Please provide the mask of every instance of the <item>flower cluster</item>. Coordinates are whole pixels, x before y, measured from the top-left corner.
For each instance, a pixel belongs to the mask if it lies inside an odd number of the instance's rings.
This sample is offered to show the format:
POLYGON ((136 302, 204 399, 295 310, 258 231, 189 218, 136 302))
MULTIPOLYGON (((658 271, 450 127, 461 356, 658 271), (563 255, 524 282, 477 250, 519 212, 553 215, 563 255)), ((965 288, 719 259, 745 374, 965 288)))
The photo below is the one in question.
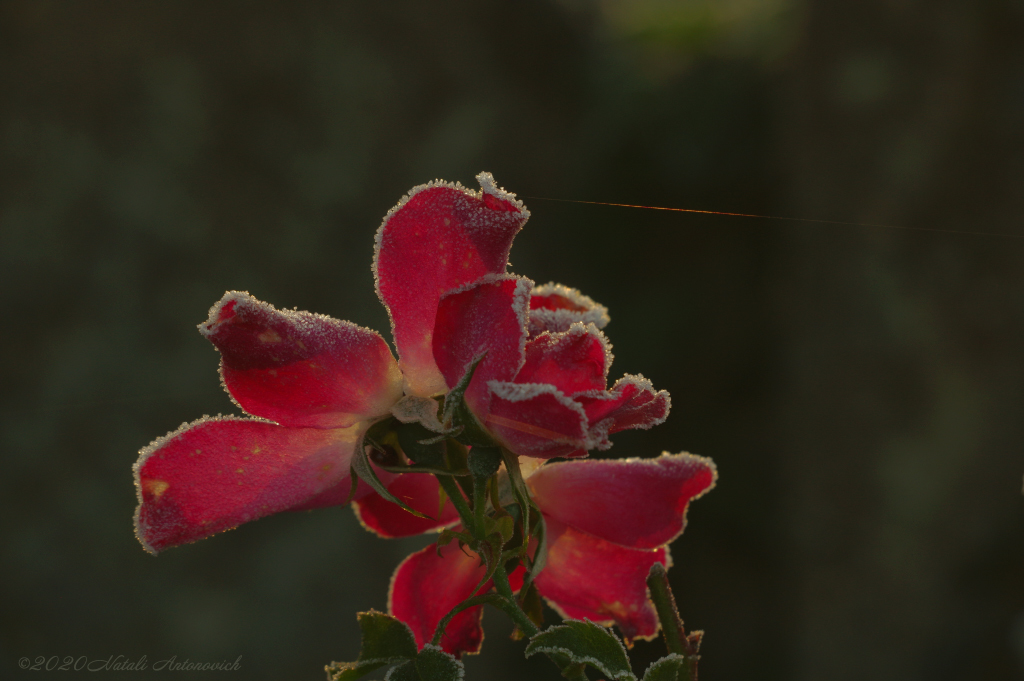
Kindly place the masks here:
POLYGON ((373 269, 378 295, 389 312, 397 362, 387 342, 375 331, 318 314, 278 309, 243 292, 230 292, 214 305, 200 331, 220 351, 222 383, 246 417, 206 417, 185 425, 143 449, 134 469, 139 499, 135 528, 144 547, 152 553, 197 540, 273 513, 351 503, 364 526, 384 537, 400 537, 440 530, 440 542, 408 557, 394 573, 388 608, 410 628, 420 649, 433 643, 455 656, 480 650, 482 605, 466 601, 501 586, 519 594, 517 608, 539 595, 563 616, 617 625, 627 639, 654 637, 659 625, 644 582, 653 564, 670 565, 668 544, 683 531, 688 503, 714 486, 716 474, 711 460, 682 453, 651 459, 591 460, 586 454, 611 447, 610 435, 623 429, 652 427, 668 417, 670 397, 641 376, 625 375, 609 386, 611 347, 602 330, 610 319, 605 308, 574 289, 555 284, 541 286, 506 271, 512 240, 530 216, 523 204, 481 172, 479 192, 439 181, 416 187, 388 213, 377 233, 373 269))

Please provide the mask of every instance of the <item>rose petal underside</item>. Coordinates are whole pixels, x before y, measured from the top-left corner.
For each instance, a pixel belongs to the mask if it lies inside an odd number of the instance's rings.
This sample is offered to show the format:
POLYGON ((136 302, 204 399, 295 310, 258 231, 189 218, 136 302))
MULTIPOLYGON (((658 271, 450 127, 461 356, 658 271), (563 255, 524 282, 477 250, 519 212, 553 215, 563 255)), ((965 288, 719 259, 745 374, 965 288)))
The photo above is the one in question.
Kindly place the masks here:
POLYGON ((545 384, 526 384, 492 381, 489 385, 492 395, 490 410, 484 419, 484 425, 512 451, 519 455, 542 458, 584 456, 588 447, 587 418, 581 407, 552 386, 545 384))
POLYGON ((478 175, 483 190, 479 195, 459 185, 433 183, 416 188, 388 214, 378 231, 374 267, 377 292, 391 315, 393 331, 408 394, 427 396, 443 392, 446 386, 434 360, 432 344, 437 307, 442 294, 476 280, 488 273, 504 274, 513 238, 529 217, 529 212, 511 195, 496 187, 489 173, 478 175))
POLYGON ((565 332, 574 323, 592 323, 600 330, 610 321, 607 309, 579 291, 563 285, 551 282, 534 289, 531 297, 529 327, 530 337, 535 336, 545 331, 554 332, 565 332))
POLYGON ((630 549, 576 530, 546 516, 548 544, 547 563, 536 579, 537 590, 563 617, 586 618, 596 623, 618 625, 626 639, 654 637, 659 627, 655 610, 647 597, 646 578, 651 567, 656 561, 667 565, 668 557, 666 547, 650 550, 630 549))
POLYGON ((410 473, 394 475, 378 470, 378 475, 385 484, 389 492, 412 508, 430 517, 420 518, 373 492, 355 501, 353 507, 364 526, 382 537, 393 538, 417 535, 449 525, 458 519, 458 514, 450 500, 446 499, 443 509, 439 517, 439 483, 433 475, 410 473))
POLYGON ((592 324, 574 323, 567 332, 553 333, 546 332, 529 340, 525 348, 525 361, 514 381, 518 383, 543 383, 552 385, 568 396, 587 391, 604 390, 607 384, 607 375, 612 359, 609 345, 601 332, 592 324))
POLYGON ((249 413, 288 426, 331 428, 344 427, 387 413, 393 403, 401 397, 402 385, 401 374, 386 342, 375 332, 351 323, 316 314, 277 309, 242 292, 229 292, 210 310, 210 319, 199 328, 222 354, 221 372, 224 384, 239 406, 249 413))
POLYGON ((487 384, 490 380, 510 381, 521 368, 526 338, 527 303, 532 282, 527 279, 510 275, 489 275, 466 287, 446 293, 438 307, 433 345, 434 357, 449 387, 454 387, 477 358, 486 353, 485 357, 477 366, 472 380, 465 393, 466 404, 481 419, 487 412, 490 396, 487 384))
POLYGON ((144 546, 154 553, 173 546, 194 541, 258 518, 302 505, 330 488, 347 484, 350 458, 361 428, 334 429, 290 428, 266 422, 232 417, 197 420, 156 441, 142 451, 134 468, 140 503, 136 516, 137 533, 144 546))
MULTIPOLYGON (((460 549, 457 540, 441 548, 438 556, 436 545, 431 545, 411 555, 400 564, 392 578, 388 609, 391 614, 404 622, 412 629, 418 648, 430 641, 441 618, 462 601, 470 597, 486 571, 476 556, 460 549)), ((458 657, 461 653, 478 653, 484 636, 481 624, 483 606, 476 606, 459 613, 450 622, 441 641, 441 648, 458 657)))
POLYGON ((539 468, 527 481, 535 500, 546 516, 605 540, 631 548, 652 549, 669 543, 684 530, 688 503, 708 491, 715 483, 716 469, 709 459, 683 453, 650 459, 592 460, 552 463, 539 468))

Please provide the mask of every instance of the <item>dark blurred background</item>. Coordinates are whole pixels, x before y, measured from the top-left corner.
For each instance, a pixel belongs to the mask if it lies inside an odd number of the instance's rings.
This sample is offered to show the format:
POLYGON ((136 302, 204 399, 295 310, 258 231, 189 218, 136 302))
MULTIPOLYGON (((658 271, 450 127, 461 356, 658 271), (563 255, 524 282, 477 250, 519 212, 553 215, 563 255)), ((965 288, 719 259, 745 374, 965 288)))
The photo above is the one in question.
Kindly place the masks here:
MULTIPOLYGON (((0 491, 1 677, 19 679, 18 658, 57 655, 243 662, 234 679, 321 679, 324 663, 357 655, 356 610, 385 607, 389 574, 401 558, 428 538, 386 543, 364 532, 346 508, 279 515, 153 559, 132 536, 132 465, 141 446, 201 414, 235 411, 216 380, 217 354, 194 329, 226 289, 242 289, 279 306, 313 310, 386 331, 369 270, 373 234, 385 212, 412 186, 438 177, 470 184, 481 169, 524 198, 534 215, 512 249, 514 272, 578 287, 611 309, 616 375, 642 372, 674 396, 669 423, 647 432, 619 434, 612 456, 685 450, 714 457, 721 473, 719 488, 691 508, 689 530, 673 547, 672 579, 688 625, 706 630, 702 679, 1024 679, 1024 496, 1024 0, 527 0, 520 2, 71 2, 8 0, 0 3, 0 491), (898 226, 902 229, 676 213, 545 201, 534 197, 642 204, 898 226)), ((558 679, 545 659, 524 660, 501 618, 489 613, 484 656, 468 659, 469 679, 558 679)), ((638 672, 661 652, 661 642, 635 646, 638 672)), ((156 673, 111 672, 102 678, 147 678, 156 673)))

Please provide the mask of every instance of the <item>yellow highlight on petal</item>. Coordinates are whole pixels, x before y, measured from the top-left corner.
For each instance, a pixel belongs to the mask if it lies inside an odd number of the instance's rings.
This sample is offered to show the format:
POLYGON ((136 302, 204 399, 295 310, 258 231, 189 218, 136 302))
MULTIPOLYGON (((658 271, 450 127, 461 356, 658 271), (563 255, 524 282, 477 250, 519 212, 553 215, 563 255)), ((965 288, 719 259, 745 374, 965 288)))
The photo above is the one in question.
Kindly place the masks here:
POLYGON ((262 342, 267 343, 277 343, 282 341, 281 336, 277 332, 272 329, 268 329, 258 334, 257 338, 262 342))
POLYGON ((154 499, 159 499, 171 485, 167 482, 159 479, 146 479, 142 481, 143 489, 148 493, 152 494, 154 499))

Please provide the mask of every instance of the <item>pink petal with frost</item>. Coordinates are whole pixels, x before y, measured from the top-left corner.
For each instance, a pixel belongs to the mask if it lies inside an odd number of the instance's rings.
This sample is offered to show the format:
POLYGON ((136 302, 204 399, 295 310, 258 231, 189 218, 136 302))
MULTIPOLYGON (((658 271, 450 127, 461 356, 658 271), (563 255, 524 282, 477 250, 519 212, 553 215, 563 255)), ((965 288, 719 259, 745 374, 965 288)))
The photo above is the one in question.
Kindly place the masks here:
POLYGON ((243 292, 231 291, 211 308, 209 319, 198 328, 222 354, 221 373, 224 384, 238 405, 248 413, 289 426, 329 428, 345 427, 386 413, 402 395, 402 376, 386 342, 376 332, 351 323, 312 313, 277 309, 243 292))
POLYGON ((491 410, 484 419, 484 425, 512 451, 519 455, 542 458, 574 456, 584 456, 589 446, 586 414, 578 404, 549 384, 527 384, 493 381, 488 384, 492 394, 491 410))
POLYGON ((539 592, 562 617, 583 618, 605 625, 617 624, 626 640, 638 638, 649 639, 657 634, 659 626, 655 610, 647 596, 646 578, 653 563, 669 564, 668 550, 664 546, 654 550, 629 549, 569 527, 547 517, 548 560, 535 581, 539 592))
POLYGON ((429 396, 446 391, 445 382, 434 360, 432 340, 438 303, 444 293, 478 279, 488 273, 500 274, 505 272, 513 238, 529 218, 529 212, 515 196, 497 187, 489 172, 477 175, 482 191, 474 192, 460 185, 437 181, 415 187, 388 213, 377 233, 373 268, 378 294, 390 313, 393 331, 408 394, 429 396))
POLYGON ((607 309, 579 291, 563 285, 551 282, 535 288, 531 298, 529 328, 531 337, 546 331, 557 332, 567 331, 572 324, 577 322, 594 324, 598 329, 602 329, 610 320, 607 309))
POLYGON ((604 335, 593 324, 574 323, 566 332, 558 333, 545 332, 527 342, 525 350, 525 363, 514 380, 518 383, 543 383, 552 385, 564 394, 569 396, 585 391, 604 390, 607 384, 607 373, 612 361, 611 347, 604 335))
POLYGON ((290 428, 262 421, 232 417, 203 418, 184 426, 144 448, 134 468, 139 505, 136 514, 136 533, 146 549, 153 553, 181 544, 198 540, 258 518, 299 506, 348 479, 351 455, 362 430, 358 425, 347 429, 290 428))
POLYGON ((631 548, 652 549, 669 543, 684 531, 688 503, 704 494, 714 486, 717 476, 712 460, 684 453, 673 455, 666 454, 654 459, 591 460, 551 463, 540 468, 526 480, 534 499, 545 515, 567 525, 605 540, 631 548))
MULTIPOLYGON (((408 473, 396 475, 385 484, 389 492, 412 508, 428 516, 426 519, 417 517, 374 492, 355 501, 353 505, 358 518, 366 528, 385 538, 412 536, 450 525, 458 519, 458 514, 450 500, 446 499, 441 516, 437 518, 439 509, 439 483, 433 475, 408 473)), ((386 480, 385 473, 377 471, 382 480, 386 480)))
POLYGON ((434 357, 449 387, 454 387, 477 358, 486 353, 485 357, 477 367, 465 394, 466 403, 478 417, 486 414, 490 396, 486 385, 490 380, 510 381, 522 367, 526 337, 527 306, 532 282, 528 279, 511 275, 485 275, 481 280, 446 293, 439 303, 433 343, 434 357))
POLYGON ((648 429, 665 421, 670 410, 671 403, 669 394, 665 390, 655 391, 651 382, 640 375, 635 376, 627 374, 617 381, 610 391, 588 393, 576 395, 574 399, 582 405, 586 412, 591 426, 591 440, 595 442, 598 449, 608 449, 611 445, 607 435, 626 429, 648 429))
MULTIPOLYGON (((392 577, 388 608, 389 613, 406 623, 413 632, 419 648, 430 641, 439 622, 451 609, 472 595, 475 588, 486 573, 478 558, 468 551, 463 553, 456 540, 441 548, 439 557, 436 545, 431 545, 411 555, 400 564, 392 577)), ((443 650, 458 657, 465 653, 479 653, 483 638, 481 623, 483 612, 482 606, 476 606, 459 613, 450 622, 440 643, 443 650)))

